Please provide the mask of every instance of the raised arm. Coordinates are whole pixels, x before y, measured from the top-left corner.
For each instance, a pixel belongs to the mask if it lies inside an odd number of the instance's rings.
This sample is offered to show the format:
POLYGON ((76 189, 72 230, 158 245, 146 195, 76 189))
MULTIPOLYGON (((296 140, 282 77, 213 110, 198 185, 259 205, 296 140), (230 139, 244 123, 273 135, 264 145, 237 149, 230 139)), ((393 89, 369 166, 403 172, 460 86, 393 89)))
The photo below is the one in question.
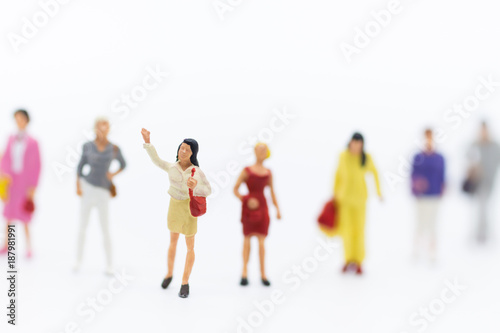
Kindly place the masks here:
POLYGON ((145 142, 143 146, 146 150, 153 163, 157 166, 164 170, 168 172, 169 169, 171 165, 171 163, 165 161, 161 159, 160 159, 154 146, 151 144, 150 139, 150 132, 143 128, 141 132, 142 135, 145 142))

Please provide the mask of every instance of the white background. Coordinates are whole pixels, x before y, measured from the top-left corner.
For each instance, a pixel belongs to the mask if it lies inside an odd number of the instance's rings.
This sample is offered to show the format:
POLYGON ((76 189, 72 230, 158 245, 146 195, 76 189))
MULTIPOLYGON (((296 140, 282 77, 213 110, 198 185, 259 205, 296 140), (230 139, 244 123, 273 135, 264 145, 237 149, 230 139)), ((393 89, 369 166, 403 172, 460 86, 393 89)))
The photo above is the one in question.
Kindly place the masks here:
MULTIPOLYGON (((468 288, 431 323, 425 332, 496 332, 500 292, 499 247, 495 243, 481 249, 470 241, 474 219, 470 202, 458 191, 465 172, 464 150, 476 136, 479 122, 488 118, 494 132, 500 130, 500 87, 456 127, 445 116, 447 110, 473 94, 481 76, 500 80, 500 59, 498 7, 492 0, 459 1, 402 0, 400 13, 348 63, 340 50, 341 42, 352 43, 356 30, 373 20, 369 12, 386 8, 388 1, 267 0, 233 1, 234 8, 221 19, 211 1, 120 1, 74 0, 61 6, 55 16, 16 52, 9 41, 9 33, 20 34, 25 21, 41 10, 37 1, 11 1, 0 4, 0 135, 4 146, 7 135, 15 130, 11 112, 22 106, 30 111, 33 119, 29 130, 42 144, 43 172, 37 196, 38 210, 32 224, 34 259, 25 260, 24 234, 18 229, 19 257, 18 327, 8 327, 4 313, 0 325, 10 332, 64 332, 67 323, 75 321, 83 332, 135 331, 160 332, 237 332, 239 318, 247 318, 258 311, 254 303, 270 299, 273 290, 283 290, 285 301, 251 331, 418 332, 408 321, 412 314, 439 297, 447 282, 456 279, 468 288), (336 159, 355 129, 365 134, 367 151, 373 155, 380 172, 385 200, 378 203, 372 187, 368 206, 366 274, 362 277, 340 275, 342 252, 340 247, 294 290, 282 276, 313 254, 321 237, 314 223, 322 205, 331 195, 336 159), (75 153, 86 139, 96 116, 108 116, 113 122, 112 141, 119 144, 128 162, 127 170, 116 179, 119 195, 111 204, 112 236, 116 268, 136 278, 89 322, 76 312, 78 306, 105 290, 110 279, 104 275, 104 253, 98 221, 93 219, 88 231, 85 261, 80 274, 73 274, 79 202, 75 192, 75 153), (180 239, 173 283, 166 292, 159 287, 166 272, 168 189, 167 175, 151 163, 142 148, 140 127, 148 128, 161 157, 173 162, 178 144, 188 136, 200 142, 199 162, 217 192, 208 202, 209 212, 200 219, 190 297, 185 300, 178 298, 186 247, 180 239), (267 269, 272 288, 264 288, 259 281, 257 246, 253 243, 248 288, 240 288, 242 232, 239 220, 240 206, 231 191, 236 178, 230 171, 252 163, 251 138, 268 133, 278 112, 285 110, 294 117, 267 137, 273 155, 266 163, 273 170, 283 221, 272 220, 267 246, 267 269), (448 161, 448 190, 442 206, 439 227, 439 260, 436 267, 410 261, 414 221, 413 205, 406 176, 393 188, 385 178, 390 173, 397 174, 401 158, 408 159, 415 151, 425 125, 442 129, 447 136, 438 146, 448 161), (112 106, 124 94, 130 94, 148 74, 147 68, 158 68, 170 75, 124 118, 112 106)), ((1 308, 5 310, 7 283, 3 277, 0 284, 1 308)), ((498 219, 498 192, 493 205, 498 219)))

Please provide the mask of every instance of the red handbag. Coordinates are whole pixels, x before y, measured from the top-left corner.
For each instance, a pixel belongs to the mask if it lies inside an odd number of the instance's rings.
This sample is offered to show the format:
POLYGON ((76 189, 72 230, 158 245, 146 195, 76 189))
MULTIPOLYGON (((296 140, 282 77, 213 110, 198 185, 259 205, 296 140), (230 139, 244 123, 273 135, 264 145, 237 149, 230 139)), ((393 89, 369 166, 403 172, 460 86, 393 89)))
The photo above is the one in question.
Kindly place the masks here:
MULTIPOLYGON (((191 214, 193 217, 197 217, 201 216, 205 214, 207 210, 206 203, 206 198, 204 197, 194 196, 193 191, 192 189, 189 189, 190 203, 190 208, 191 214)), ((195 168, 193 168, 191 177, 193 177, 195 172, 195 168)))
POLYGON ((23 207, 26 212, 31 214, 32 213, 35 211, 35 205, 32 199, 26 199, 24 206, 25 207, 23 207))
POLYGON ((318 218, 318 222, 320 226, 329 230, 334 230, 338 225, 338 209, 333 199, 327 202, 324 206, 323 210, 318 218))

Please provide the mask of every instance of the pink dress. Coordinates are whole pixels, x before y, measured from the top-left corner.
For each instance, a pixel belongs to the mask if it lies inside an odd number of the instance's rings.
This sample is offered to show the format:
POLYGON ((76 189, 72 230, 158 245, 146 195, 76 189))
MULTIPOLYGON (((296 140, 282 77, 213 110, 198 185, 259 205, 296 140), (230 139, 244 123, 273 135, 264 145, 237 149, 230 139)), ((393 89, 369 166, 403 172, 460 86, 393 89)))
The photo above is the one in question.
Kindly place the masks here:
POLYGON ((16 140, 16 134, 9 137, 7 146, 3 156, 0 162, 0 172, 9 175, 11 179, 9 190, 9 197, 4 207, 4 217, 9 220, 15 220, 27 223, 31 222, 32 214, 27 212, 24 207, 27 200, 27 193, 30 188, 36 188, 38 184, 41 168, 40 154, 37 140, 27 135, 21 140, 25 140, 26 148, 25 146, 23 161, 23 167, 21 171, 16 173, 12 168, 13 160, 13 147, 16 140))

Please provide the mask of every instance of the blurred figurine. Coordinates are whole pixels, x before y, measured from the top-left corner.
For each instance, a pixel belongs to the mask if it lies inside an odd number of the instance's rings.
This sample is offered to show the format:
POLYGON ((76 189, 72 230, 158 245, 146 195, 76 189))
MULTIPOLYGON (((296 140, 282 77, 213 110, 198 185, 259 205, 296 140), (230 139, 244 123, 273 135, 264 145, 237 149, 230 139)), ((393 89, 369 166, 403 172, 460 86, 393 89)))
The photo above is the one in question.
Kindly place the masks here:
POLYGON ((420 248, 428 250, 429 259, 433 262, 436 260, 436 227, 439 208, 444 190, 445 186, 445 161, 442 155, 436 152, 434 148, 433 133, 431 129, 425 129, 425 147, 423 151, 415 155, 412 164, 412 172, 411 176, 412 192, 416 199, 416 215, 417 219, 414 248, 414 257, 417 258, 420 253, 420 248))
POLYGON ((179 146, 177 152, 176 163, 171 163, 160 159, 155 148, 150 142, 150 132, 142 128, 142 134, 144 141, 144 147, 154 164, 168 173, 170 184, 168 192, 170 196, 170 200, 167 220, 170 233, 170 244, 168 252, 168 271, 166 276, 162 283, 162 288, 166 289, 172 281, 173 270, 179 233, 185 235, 187 250, 184 273, 181 288, 178 296, 186 299, 189 295, 189 279, 195 259, 194 244, 197 231, 197 217, 191 216, 189 190, 193 190, 194 196, 203 197, 208 197, 211 193, 211 187, 206 177, 199 167, 197 156, 199 149, 197 141, 193 139, 185 139, 179 146), (192 176, 193 169, 196 170, 192 176))
POLYGON ((255 147, 256 162, 254 165, 244 168, 236 182, 234 189, 234 193, 242 203, 242 216, 241 221, 243 225, 244 242, 243 249, 243 270, 240 284, 244 286, 248 285, 248 280, 247 269, 250 253, 251 236, 257 236, 259 243, 260 267, 262 283, 266 286, 270 286, 270 282, 267 278, 265 271, 265 240, 267 236, 270 222, 267 201, 264 193, 264 189, 269 186, 272 201, 277 210, 277 219, 282 219, 274 190, 272 174, 270 170, 264 167, 263 163, 270 155, 270 151, 267 145, 263 143, 258 143, 255 147), (243 196, 239 192, 239 188, 244 181, 248 189, 248 194, 243 196))
MULTIPOLYGON (((6 200, 4 208, 4 216, 7 221, 7 225, 11 224, 16 220, 24 224, 26 236, 28 258, 32 257, 32 250, 29 227, 32 217, 34 209, 34 205, 33 200, 38 183, 41 169, 41 164, 39 147, 37 141, 27 133, 27 128, 31 118, 26 110, 17 110, 14 115, 18 130, 17 134, 10 136, 8 142, 6 149, 0 164, 0 175, 2 175, 5 191, 4 196, 6 200)), ((4 246, 0 251, 3 254, 7 252, 7 237, 6 237, 4 246)))
POLYGON ((84 245, 87 226, 89 222, 91 212, 93 208, 97 209, 102 230, 107 263, 106 274, 111 275, 113 271, 111 242, 109 228, 109 198, 116 196, 116 189, 113 183, 114 177, 123 171, 126 166, 126 163, 119 147, 113 144, 108 141, 108 136, 110 129, 110 122, 105 118, 96 118, 94 130, 95 129, 96 137, 95 141, 90 141, 84 144, 80 161, 77 168, 77 195, 81 197, 80 223, 77 246, 77 256, 74 271, 78 271, 82 262, 84 245), (113 173, 109 171, 111 163, 116 159, 120 164, 120 169, 113 173), (90 172, 86 175, 82 172, 85 165, 90 165, 90 172))
POLYGON ((352 271, 359 275, 363 274, 362 265, 365 256, 365 227, 366 203, 368 196, 365 176, 367 172, 371 172, 374 177, 378 195, 382 201, 382 197, 378 174, 375 165, 371 156, 364 151, 364 137, 359 133, 355 133, 348 145, 348 149, 341 153, 334 183, 334 199, 338 207, 339 221, 338 232, 343 240, 345 255, 345 264, 343 268, 343 272, 352 271))
POLYGON ((473 177, 474 186, 472 186, 472 193, 477 202, 478 216, 478 220, 476 226, 475 237, 479 243, 487 242, 490 231, 489 213, 490 207, 490 200, 495 182, 496 177, 500 164, 500 145, 492 139, 487 122, 482 122, 481 127, 479 140, 472 144, 469 150, 468 155, 471 164, 471 168, 470 172, 473 177))

